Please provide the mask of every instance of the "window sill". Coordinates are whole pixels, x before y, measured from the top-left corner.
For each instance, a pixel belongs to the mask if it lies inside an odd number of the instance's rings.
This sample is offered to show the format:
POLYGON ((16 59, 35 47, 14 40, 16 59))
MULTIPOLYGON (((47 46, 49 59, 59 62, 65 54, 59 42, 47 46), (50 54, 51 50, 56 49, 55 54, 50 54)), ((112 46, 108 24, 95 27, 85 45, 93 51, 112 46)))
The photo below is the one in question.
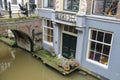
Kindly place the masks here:
POLYGON ((43 43, 47 44, 48 45, 53 46, 53 42, 49 42, 44 40, 43 43))
POLYGON ((105 69, 108 69, 108 65, 106 65, 99 63, 99 62, 88 59, 86 61, 96 65, 101 67, 105 69))

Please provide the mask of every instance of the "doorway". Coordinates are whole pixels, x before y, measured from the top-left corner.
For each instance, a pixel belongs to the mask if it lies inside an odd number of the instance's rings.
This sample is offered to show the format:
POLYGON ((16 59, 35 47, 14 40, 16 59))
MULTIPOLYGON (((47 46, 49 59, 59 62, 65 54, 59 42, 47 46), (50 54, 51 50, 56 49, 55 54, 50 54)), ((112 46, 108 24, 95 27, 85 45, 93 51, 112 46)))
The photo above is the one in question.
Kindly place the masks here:
POLYGON ((63 37, 62 46, 62 56, 69 59, 74 58, 75 58, 76 51, 76 47, 77 37, 63 33, 63 37))

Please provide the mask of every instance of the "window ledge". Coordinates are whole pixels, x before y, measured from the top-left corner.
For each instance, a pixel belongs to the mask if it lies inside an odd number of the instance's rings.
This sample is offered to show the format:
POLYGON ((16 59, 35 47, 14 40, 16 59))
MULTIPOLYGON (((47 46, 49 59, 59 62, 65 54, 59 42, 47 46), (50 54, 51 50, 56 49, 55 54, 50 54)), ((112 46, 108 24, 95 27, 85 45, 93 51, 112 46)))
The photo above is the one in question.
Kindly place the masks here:
POLYGON ((108 69, 108 65, 106 65, 99 63, 99 62, 88 59, 86 61, 96 65, 101 67, 105 69, 108 69))
POLYGON ((44 7, 39 9, 48 10, 54 11, 54 9, 53 8, 45 7, 47 8, 44 7))
POLYGON ((45 41, 45 40, 42 42, 51 46, 53 46, 53 43, 51 42, 45 41))
POLYGON ((103 21, 104 23, 104 21, 109 22, 112 23, 110 22, 115 23, 120 23, 120 19, 118 19, 114 17, 101 15, 86 15, 87 19, 96 20, 103 21))

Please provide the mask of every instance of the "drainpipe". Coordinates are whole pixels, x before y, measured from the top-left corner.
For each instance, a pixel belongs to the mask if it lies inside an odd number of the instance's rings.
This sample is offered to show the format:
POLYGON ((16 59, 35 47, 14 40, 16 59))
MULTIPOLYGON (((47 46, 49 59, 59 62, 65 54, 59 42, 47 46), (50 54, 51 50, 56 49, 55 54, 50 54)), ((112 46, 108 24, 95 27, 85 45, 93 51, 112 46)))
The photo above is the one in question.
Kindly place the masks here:
POLYGON ((9 18, 13 18, 12 17, 11 5, 9 1, 9 3, 9 18))

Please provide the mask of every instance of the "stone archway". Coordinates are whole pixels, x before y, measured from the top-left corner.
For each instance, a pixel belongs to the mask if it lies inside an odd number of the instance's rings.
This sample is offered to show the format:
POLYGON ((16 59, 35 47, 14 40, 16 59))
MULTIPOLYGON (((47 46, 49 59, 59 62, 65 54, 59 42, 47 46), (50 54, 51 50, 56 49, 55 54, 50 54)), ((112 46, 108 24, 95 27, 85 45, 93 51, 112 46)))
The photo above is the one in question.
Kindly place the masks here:
POLYGON ((21 31, 15 30, 11 30, 15 36, 16 45, 19 47, 24 49, 28 51, 33 51, 33 40, 25 33, 21 31))

